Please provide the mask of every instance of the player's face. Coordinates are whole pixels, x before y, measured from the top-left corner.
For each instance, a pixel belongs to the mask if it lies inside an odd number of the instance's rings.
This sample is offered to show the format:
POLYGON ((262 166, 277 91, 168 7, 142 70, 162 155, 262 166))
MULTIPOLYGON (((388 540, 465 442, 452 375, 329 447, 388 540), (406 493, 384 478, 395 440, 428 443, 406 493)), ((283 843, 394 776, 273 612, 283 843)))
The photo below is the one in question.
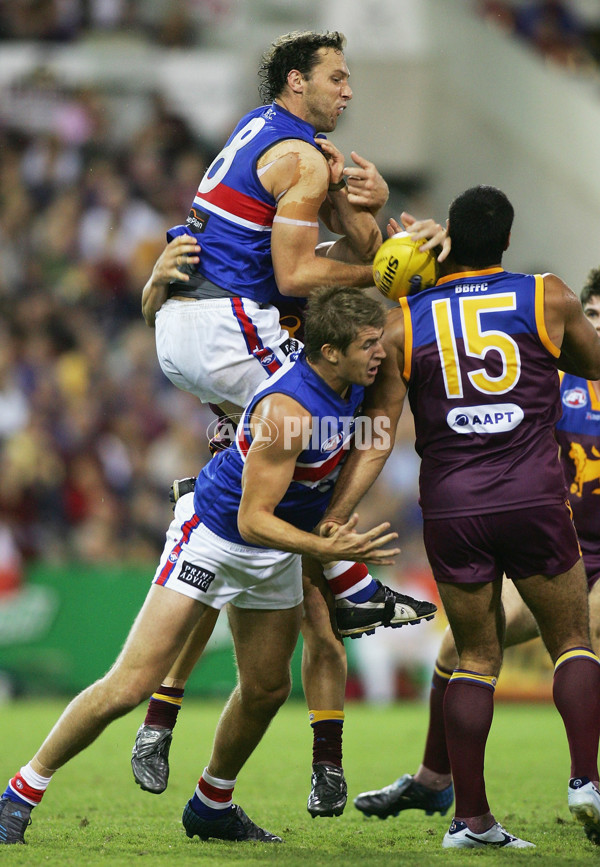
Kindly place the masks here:
POLYGON ((349 73, 343 54, 333 49, 319 49, 319 53, 322 59, 313 69, 309 78, 305 79, 304 102, 304 118, 320 132, 329 132, 335 129, 339 117, 352 97, 352 91, 348 83, 349 73))
POLYGON ((370 327, 361 329, 344 354, 340 356, 340 363, 339 372, 348 382, 364 386, 372 385, 381 364, 386 355, 381 341, 383 330, 370 327))
POLYGON ((600 296, 592 295, 584 305, 584 312, 586 316, 594 326, 598 334, 600 335, 600 296))

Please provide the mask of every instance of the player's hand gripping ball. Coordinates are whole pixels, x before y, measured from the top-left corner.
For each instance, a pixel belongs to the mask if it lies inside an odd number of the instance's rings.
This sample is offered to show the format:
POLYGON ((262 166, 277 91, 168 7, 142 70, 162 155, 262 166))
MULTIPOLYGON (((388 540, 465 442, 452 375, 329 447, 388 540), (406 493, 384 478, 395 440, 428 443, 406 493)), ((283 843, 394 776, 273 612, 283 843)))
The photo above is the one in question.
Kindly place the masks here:
POLYGON ((378 249, 373 262, 373 274, 375 286, 390 300, 397 300, 402 297, 432 286, 436 283, 438 275, 438 264, 435 256, 431 251, 422 252, 418 249, 426 242, 423 238, 414 242, 408 232, 400 232, 385 240, 378 249))

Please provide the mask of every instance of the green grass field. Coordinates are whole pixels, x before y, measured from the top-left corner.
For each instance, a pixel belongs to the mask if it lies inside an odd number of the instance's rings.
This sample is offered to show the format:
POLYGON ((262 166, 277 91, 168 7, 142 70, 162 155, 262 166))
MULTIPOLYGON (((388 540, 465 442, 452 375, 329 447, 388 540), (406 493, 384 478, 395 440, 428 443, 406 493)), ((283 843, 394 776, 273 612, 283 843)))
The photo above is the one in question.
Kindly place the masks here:
MULTIPOLYGON (((197 865, 336 865, 460 865, 473 858, 519 865, 539 863, 557 865, 598 863, 600 853, 571 819, 566 802, 566 786, 569 773, 568 752, 560 718, 551 705, 498 703, 487 752, 488 797, 496 817, 511 831, 537 844, 534 850, 442 850, 441 841, 452 815, 428 817, 413 810, 387 820, 366 819, 352 806, 352 798, 362 790, 383 786, 403 773, 415 771, 421 758, 426 722, 426 706, 420 703, 404 703, 381 709, 354 702, 347 705, 344 743, 345 769, 349 790, 348 806, 341 818, 312 819, 305 809, 309 789, 312 739, 305 706, 291 701, 281 711, 240 776, 234 797, 255 821, 284 838, 284 845, 190 841, 180 825, 182 809, 208 759, 214 728, 223 703, 191 699, 183 704, 171 752, 171 778, 168 790, 159 797, 141 791, 133 782, 129 762, 132 743, 143 714, 143 707, 112 725, 94 744, 57 774, 41 806, 34 811, 27 846, 2 847, 1 864, 50 865, 197 865)), ((61 711, 62 701, 18 701, 0 706, 0 784, 29 759, 61 711)))

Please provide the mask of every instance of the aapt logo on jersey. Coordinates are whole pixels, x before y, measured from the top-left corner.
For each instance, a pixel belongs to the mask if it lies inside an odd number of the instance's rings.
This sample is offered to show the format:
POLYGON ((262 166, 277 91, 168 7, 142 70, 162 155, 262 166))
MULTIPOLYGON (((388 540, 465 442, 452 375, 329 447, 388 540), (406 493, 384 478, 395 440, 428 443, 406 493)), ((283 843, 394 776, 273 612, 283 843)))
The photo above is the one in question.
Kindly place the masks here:
POLYGON ((191 585, 199 589, 204 592, 206 592, 215 578, 215 573, 208 570, 200 566, 193 564, 188 561, 184 561, 180 572, 176 579, 191 585))
POLYGON ((446 421, 450 428, 457 433, 464 434, 491 434, 507 432, 517 427, 525 417, 523 411, 518 405, 510 404, 494 404, 455 408, 447 414, 446 421))
POLYGON ((570 408, 584 408, 588 403, 588 396, 585 389, 581 387, 575 387, 565 391, 562 396, 562 401, 564 405, 570 408))

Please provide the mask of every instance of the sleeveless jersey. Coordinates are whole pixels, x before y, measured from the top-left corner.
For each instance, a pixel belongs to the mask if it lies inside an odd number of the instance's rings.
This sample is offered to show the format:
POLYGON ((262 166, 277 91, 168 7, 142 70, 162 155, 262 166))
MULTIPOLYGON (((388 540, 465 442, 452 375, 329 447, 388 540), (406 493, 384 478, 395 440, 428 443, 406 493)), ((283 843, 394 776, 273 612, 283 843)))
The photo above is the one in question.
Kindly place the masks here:
MULTIPOLYGON (((271 256, 271 231, 277 203, 261 184, 257 171, 257 163, 262 154, 280 140, 300 139, 320 150, 314 142, 316 132, 313 126, 274 103, 252 110, 241 119, 224 147, 206 171, 193 202, 186 224, 173 227, 167 233, 168 242, 181 233, 193 235, 201 247, 200 261, 197 266, 188 266, 191 276, 202 276, 228 292, 262 303, 275 303, 283 297, 277 290, 271 256)), ((181 284, 183 290, 191 284, 181 284)))
MULTIPOLYGON (((201 521, 216 534, 232 542, 248 546, 237 529, 237 515, 242 493, 241 482, 245 459, 252 442, 249 420, 258 402, 271 393, 287 394, 301 404, 312 416, 312 424, 307 433, 307 446, 297 458, 292 480, 283 498, 274 511, 276 516, 309 533, 320 520, 330 500, 333 488, 354 437, 355 419, 362 403, 364 390, 361 386, 352 385, 343 399, 307 364, 303 351, 292 355, 281 368, 259 387, 244 412, 237 427, 235 443, 227 450, 217 453, 201 471, 195 487, 195 510, 201 521)), ((271 431, 271 437, 285 437, 296 431, 271 431)))
POLYGON ((420 501, 424 517, 434 518, 505 511, 526 506, 561 503, 567 496, 554 435, 554 426, 560 414, 559 379, 554 360, 561 352, 549 339, 544 322, 544 296, 542 276, 509 273, 498 267, 446 276, 433 287, 401 300, 405 323, 405 370, 410 404, 415 418, 416 450, 422 458, 420 476, 420 501))
POLYGON ((593 385, 584 379, 568 374, 562 374, 560 390, 562 407, 562 416, 556 426, 555 435, 561 450, 561 460, 569 492, 569 498, 577 531, 582 543, 590 539, 596 551, 600 546, 600 401, 596 396, 593 385))

